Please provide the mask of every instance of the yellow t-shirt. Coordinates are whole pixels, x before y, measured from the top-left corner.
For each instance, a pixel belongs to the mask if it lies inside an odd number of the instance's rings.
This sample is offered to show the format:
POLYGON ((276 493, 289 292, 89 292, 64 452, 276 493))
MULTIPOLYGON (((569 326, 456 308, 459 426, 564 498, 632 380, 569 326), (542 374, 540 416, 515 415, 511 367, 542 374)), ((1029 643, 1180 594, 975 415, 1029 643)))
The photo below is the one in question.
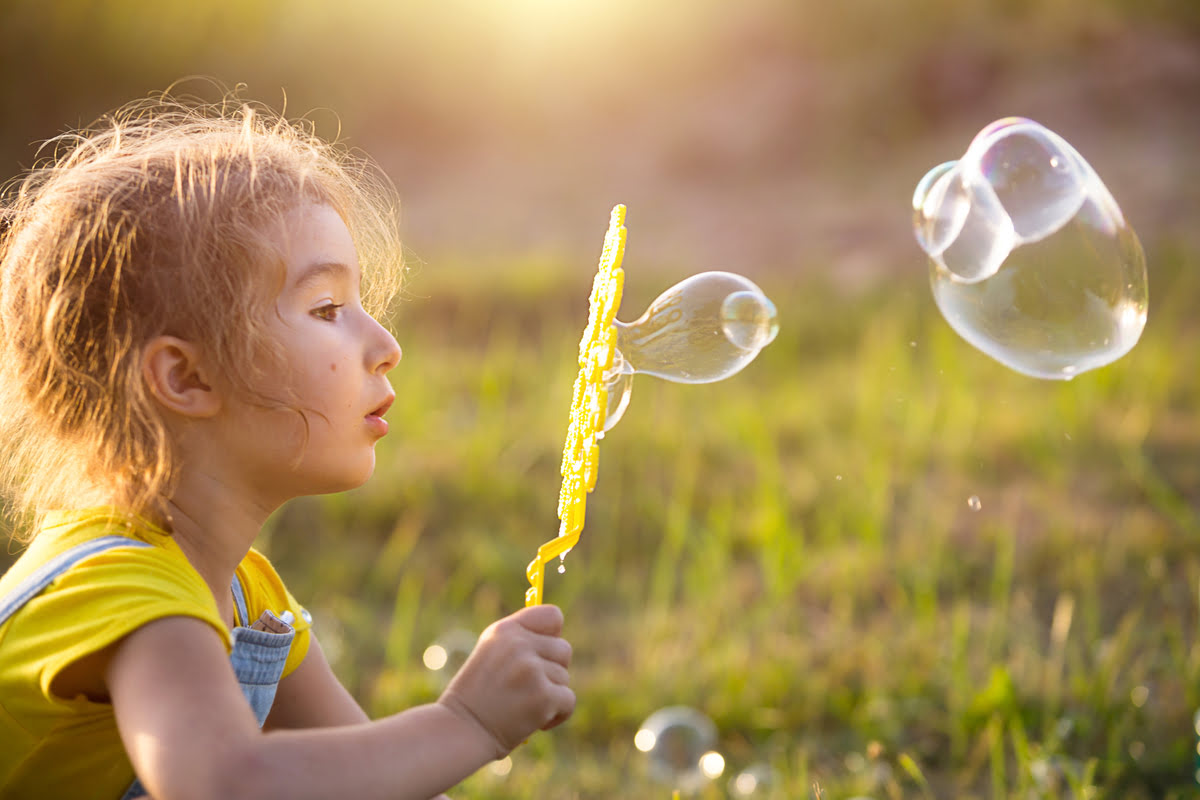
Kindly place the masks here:
MULTIPOLYGON (((0 626, 0 799, 57 798, 119 800, 135 776, 119 737, 111 705, 83 697, 59 697, 50 690, 54 679, 65 667, 81 657, 99 651, 152 620, 170 616, 191 616, 207 622, 229 651, 232 647, 229 626, 220 618, 212 593, 169 534, 143 520, 135 520, 108 509, 52 514, 25 552, 0 579, 0 599, 12 592, 24 578, 53 557, 81 543, 105 535, 117 534, 147 542, 151 547, 121 547, 90 556, 65 572, 0 626)), ((294 613, 296 633, 284 671, 285 676, 301 664, 311 641, 307 616, 264 556, 252 549, 237 568, 251 622, 267 610, 294 613)))

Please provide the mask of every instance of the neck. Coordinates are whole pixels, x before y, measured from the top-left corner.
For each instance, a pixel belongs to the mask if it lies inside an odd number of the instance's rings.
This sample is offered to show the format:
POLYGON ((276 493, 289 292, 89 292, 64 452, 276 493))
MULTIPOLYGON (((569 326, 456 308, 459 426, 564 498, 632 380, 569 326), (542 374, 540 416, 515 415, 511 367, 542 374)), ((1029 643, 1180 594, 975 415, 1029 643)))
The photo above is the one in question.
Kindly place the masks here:
POLYGON ((274 509, 264 507, 246 499, 212 475, 192 473, 183 475, 168 505, 173 536, 189 561, 210 588, 222 618, 228 621, 233 619, 233 605, 230 587, 236 567, 246 555, 268 516, 274 509))

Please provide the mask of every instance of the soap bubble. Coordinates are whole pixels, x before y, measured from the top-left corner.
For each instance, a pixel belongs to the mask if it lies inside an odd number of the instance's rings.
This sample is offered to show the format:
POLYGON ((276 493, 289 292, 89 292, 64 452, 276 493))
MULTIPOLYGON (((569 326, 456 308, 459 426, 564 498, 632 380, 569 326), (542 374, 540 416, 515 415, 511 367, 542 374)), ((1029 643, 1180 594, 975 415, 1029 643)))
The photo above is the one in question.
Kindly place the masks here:
POLYGON ((598 437, 618 424, 630 401, 633 374, 646 374, 681 383, 706 383, 722 380, 745 368, 778 334, 777 312, 773 302, 750 280, 737 274, 725 272, 704 272, 692 276, 661 293, 638 320, 628 324, 614 319, 617 336, 611 364, 603 376, 606 395, 603 431, 598 431, 598 437))
POLYGON ((435 676, 439 684, 445 686, 465 662, 473 650, 478 636, 466 630, 454 629, 441 636, 426 648, 422 656, 423 663, 435 676))
POLYGON ((700 769, 704 776, 710 780, 714 780, 723 774, 725 767, 725 760, 723 755, 716 751, 708 751, 702 755, 699 761, 700 769))
POLYGON ((778 332, 777 314, 773 303, 762 292, 742 290, 729 294, 722 303, 721 310, 722 330, 728 340, 738 348, 757 352, 774 339, 778 332))
POLYGON ((731 796, 738 798, 763 797, 767 796, 777 782, 775 772, 769 765, 762 763, 756 763, 739 772, 729 780, 728 789, 731 796))
POLYGON ((651 775, 681 791, 691 792, 698 790, 713 776, 719 776, 720 770, 715 769, 719 755, 714 752, 717 736, 716 727, 708 717, 693 708, 682 706, 673 706, 658 710, 645 720, 635 736, 635 747, 648 755, 651 775))
POLYGON ((1070 221, 1087 198, 1086 187, 1093 170, 1064 139, 1036 123, 1022 119, 1008 118, 989 125, 977 136, 968 153, 967 161, 978 161, 979 170, 1007 212, 1016 236, 1023 243, 1035 242, 1052 234, 1070 221))
POLYGON ((612 367, 606 372, 604 387, 607 394, 606 414, 604 421, 603 431, 599 431, 597 435, 602 438, 604 432, 609 430, 617 424, 628 406, 631 394, 633 372, 619 351, 614 351, 612 367))
POLYGON ((919 218, 916 228, 918 240, 936 262, 962 282, 975 282, 994 275, 1011 252, 1016 240, 1015 231, 996 194, 988 185, 967 180, 960 162, 948 162, 934 168, 921 183, 914 198, 914 207, 919 218))
POLYGON ((1016 371, 1036 377, 1065 379, 1114 361, 1136 345, 1146 321, 1147 281, 1144 255, 1135 233, 1126 223, 1117 204, 1091 166, 1061 137, 1030 119, 1008 118, 991 123, 976 136, 962 159, 935 166, 919 183, 913 197, 915 239, 930 257, 931 282, 936 303, 951 326, 971 344, 1016 371))
POLYGON ((648 374, 678 383, 708 383, 725 379, 744 368, 778 333, 776 307, 752 281, 734 273, 714 271, 693 275, 662 293, 639 319, 632 323, 614 322, 617 332, 617 349, 623 358, 624 369, 632 373, 648 374))

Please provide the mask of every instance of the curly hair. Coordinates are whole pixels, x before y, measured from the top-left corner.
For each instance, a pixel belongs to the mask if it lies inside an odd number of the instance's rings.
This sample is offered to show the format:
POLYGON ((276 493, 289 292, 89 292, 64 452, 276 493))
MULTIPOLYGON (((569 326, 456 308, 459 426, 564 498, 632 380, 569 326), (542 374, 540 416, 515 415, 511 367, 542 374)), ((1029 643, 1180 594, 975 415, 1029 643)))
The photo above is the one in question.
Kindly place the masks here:
POLYGON ((362 266, 364 306, 380 317, 397 293, 402 272, 395 189, 374 163, 316 135, 310 126, 230 95, 212 104, 163 94, 122 107, 89 127, 50 139, 39 152, 50 153, 0 192, 0 482, 11 517, 35 522, 45 511, 99 501, 160 519, 178 471, 178 456, 142 375, 141 350, 154 336, 169 334, 199 343, 233 387, 270 406, 287 403, 254 393, 254 382, 277 355, 263 325, 286 274, 274 234, 285 215, 304 202, 327 203, 340 214, 350 230, 362 266))

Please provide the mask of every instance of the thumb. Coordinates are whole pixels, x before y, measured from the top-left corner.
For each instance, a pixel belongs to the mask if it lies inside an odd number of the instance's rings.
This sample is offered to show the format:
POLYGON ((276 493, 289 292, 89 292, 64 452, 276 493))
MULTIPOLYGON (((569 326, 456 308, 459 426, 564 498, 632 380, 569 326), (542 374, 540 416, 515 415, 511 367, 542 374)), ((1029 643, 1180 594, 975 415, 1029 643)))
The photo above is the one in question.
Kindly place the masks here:
POLYGON ((524 627, 532 632, 545 635, 556 636, 560 634, 563 628, 564 618, 560 609, 553 605, 540 605, 525 608, 513 614, 512 618, 524 627))

